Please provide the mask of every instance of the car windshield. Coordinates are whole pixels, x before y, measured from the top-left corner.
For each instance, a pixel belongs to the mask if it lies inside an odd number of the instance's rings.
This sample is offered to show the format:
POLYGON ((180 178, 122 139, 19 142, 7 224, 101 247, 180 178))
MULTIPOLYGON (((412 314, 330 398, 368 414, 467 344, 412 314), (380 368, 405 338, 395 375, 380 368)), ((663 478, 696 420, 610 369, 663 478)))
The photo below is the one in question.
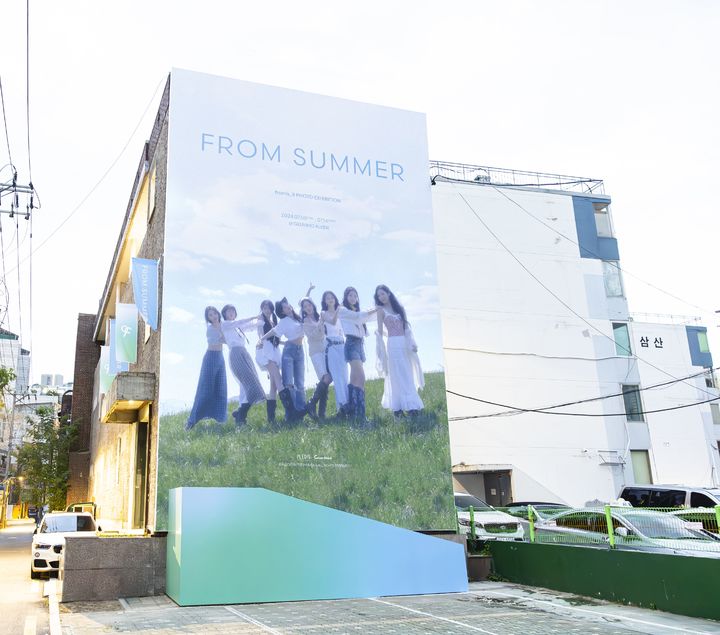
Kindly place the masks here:
POLYGON ((69 515, 67 516, 49 516, 43 522, 41 533, 73 532, 90 531, 95 531, 95 524, 93 520, 90 516, 81 516, 69 515))
POLYGON ((474 510, 492 510, 492 507, 483 501, 471 495, 455 495, 455 505, 458 511, 469 511, 469 508, 472 506, 474 510))
POLYGON ((710 538, 698 532, 693 531, 687 528, 682 520, 676 517, 659 515, 623 514, 623 516, 637 528, 642 534, 651 539, 681 539, 710 540, 710 538))

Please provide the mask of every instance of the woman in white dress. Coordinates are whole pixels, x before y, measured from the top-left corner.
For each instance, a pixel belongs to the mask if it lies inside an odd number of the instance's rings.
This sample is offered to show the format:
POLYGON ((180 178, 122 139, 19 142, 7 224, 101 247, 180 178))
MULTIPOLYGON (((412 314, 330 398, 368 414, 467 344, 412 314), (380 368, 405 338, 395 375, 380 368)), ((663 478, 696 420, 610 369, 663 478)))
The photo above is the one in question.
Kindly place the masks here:
POLYGON ((379 360, 386 360, 387 373, 385 379, 382 406, 392 411, 397 418, 407 411, 411 416, 415 416, 425 407, 417 391, 425 385, 417 356, 417 346, 408 323, 405 310, 390 289, 385 285, 380 285, 376 288, 374 299, 377 306, 378 342, 379 360), (384 359, 382 348, 382 337, 385 329, 387 333, 387 355, 384 359))
MULTIPOLYGON (((274 425, 277 402, 277 392, 282 389, 282 381, 280 372, 281 354, 279 347, 280 341, 279 337, 271 337, 262 341, 261 348, 256 349, 255 359, 259 367, 268 373, 270 381, 270 391, 266 401, 267 420, 270 425, 274 425)), ((270 300, 264 300, 261 304, 261 313, 257 328, 258 338, 262 339, 265 334, 276 326, 278 322, 274 309, 274 303, 270 300)))

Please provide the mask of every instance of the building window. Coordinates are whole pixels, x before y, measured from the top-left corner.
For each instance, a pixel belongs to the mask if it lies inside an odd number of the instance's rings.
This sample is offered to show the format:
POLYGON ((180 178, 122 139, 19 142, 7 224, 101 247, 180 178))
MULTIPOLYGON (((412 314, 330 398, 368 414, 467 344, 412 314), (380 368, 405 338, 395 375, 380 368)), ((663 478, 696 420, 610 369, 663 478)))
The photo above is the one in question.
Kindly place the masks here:
POLYGON ((649 454, 648 450, 631 450, 630 452, 635 484, 651 484, 653 483, 650 465, 649 454))
POLYGON ((720 405, 712 403, 710 406, 712 417, 712 422, 716 425, 720 425, 720 405))
POLYGON ((622 356, 631 356, 632 354, 628 325, 625 323, 612 323, 613 333, 617 355, 622 356))
POLYGON ((615 261, 603 261, 603 273, 605 289, 607 297, 623 297, 623 289, 619 267, 619 263, 615 261))
POLYGON ((708 353, 710 352, 708 340, 706 331, 700 331, 696 331, 698 340, 699 350, 702 353, 708 353))
POLYGON ((595 220, 597 233, 598 237, 611 237, 613 236, 608 205, 603 203, 593 203, 595 220))
POLYGON ((640 393, 638 385, 622 385, 622 389, 625 411, 628 421, 644 421, 644 417, 643 412, 640 393))

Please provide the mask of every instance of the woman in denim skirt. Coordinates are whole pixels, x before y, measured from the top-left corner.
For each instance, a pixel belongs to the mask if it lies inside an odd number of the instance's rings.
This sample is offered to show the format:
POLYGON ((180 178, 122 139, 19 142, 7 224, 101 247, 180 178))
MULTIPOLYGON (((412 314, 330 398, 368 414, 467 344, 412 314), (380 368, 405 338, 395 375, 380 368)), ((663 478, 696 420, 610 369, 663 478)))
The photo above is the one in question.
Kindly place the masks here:
POLYGON ((302 320, 285 297, 275 304, 276 313, 279 319, 278 324, 264 334, 258 343, 258 348, 262 347, 265 340, 274 336, 287 338, 281 358, 281 370, 283 389, 278 394, 286 412, 286 422, 294 423, 302 419, 306 412, 304 385, 304 355, 303 344, 304 334, 302 320))
POLYGON ((364 423, 366 419, 365 396, 365 376, 363 364, 366 360, 364 348, 364 339, 368 334, 366 324, 376 312, 376 308, 365 311, 360 310, 358 291, 352 286, 345 288, 343 295, 342 305, 339 309, 339 316, 346 339, 344 349, 346 362, 350 365, 350 380, 348 386, 348 410, 349 414, 364 423))

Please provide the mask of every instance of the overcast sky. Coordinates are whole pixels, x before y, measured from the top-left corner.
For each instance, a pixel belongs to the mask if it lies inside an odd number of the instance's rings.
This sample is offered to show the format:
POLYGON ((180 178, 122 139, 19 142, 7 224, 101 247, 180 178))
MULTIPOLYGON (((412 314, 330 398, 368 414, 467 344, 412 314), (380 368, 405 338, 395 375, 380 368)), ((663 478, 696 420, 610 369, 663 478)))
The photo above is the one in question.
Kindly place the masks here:
MULTIPOLYGON (((611 198, 623 269, 681 299, 676 299, 628 275, 624 276, 631 311, 702 316, 717 358, 720 354, 716 309, 720 309, 717 245, 720 233, 715 197, 720 161, 719 113, 720 4, 714 1, 638 2, 551 1, 385 2, 169 2, 40 2, 30 0, 30 118, 32 178, 43 200, 33 222, 32 327, 30 331, 30 259, 20 264, 19 312, 14 221, 1 217, 11 303, 3 327, 23 331, 23 346, 32 349, 34 380, 47 371, 73 377, 77 312, 96 312, 145 138, 149 137, 162 83, 172 66, 428 113, 430 159, 601 178, 611 198), (93 193, 44 245, 40 246, 84 199, 129 142, 127 149, 93 193)), ((0 63, 12 157, 22 184, 29 180, 26 144, 25 3, 14 0, 4 6, 0 63)), ((21 259, 29 256, 30 239, 23 218, 19 223, 21 259)), ((0 128, 0 167, 7 162, 7 148, 0 128)), ((8 168, 0 172, 0 182, 9 178, 8 168)))

